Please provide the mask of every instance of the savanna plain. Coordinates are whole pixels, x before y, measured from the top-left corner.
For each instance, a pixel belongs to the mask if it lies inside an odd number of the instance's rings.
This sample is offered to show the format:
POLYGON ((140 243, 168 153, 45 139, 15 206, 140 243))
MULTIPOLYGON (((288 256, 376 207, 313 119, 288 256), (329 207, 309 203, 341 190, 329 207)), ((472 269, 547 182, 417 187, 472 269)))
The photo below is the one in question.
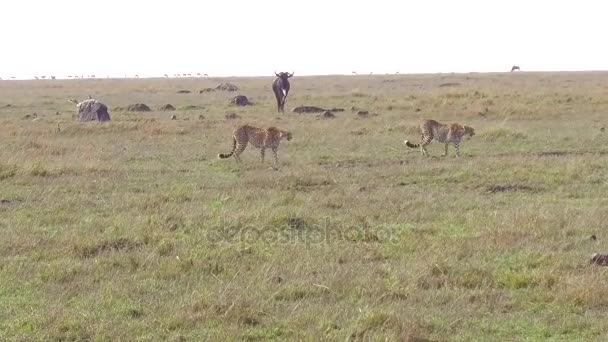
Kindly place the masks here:
POLYGON ((605 341, 608 337, 608 275, 605 268, 588 263, 592 253, 608 251, 608 131, 608 72, 572 72, 550 73, 516 73, 292 77, 285 115, 277 114, 270 78, 115 79, 0 81, 0 341, 201 341, 205 340, 526 341, 605 341), (217 160, 217 154, 231 151, 233 126, 245 123, 291 130, 294 139, 280 143, 278 172, 271 169, 272 153, 262 166, 258 150, 247 147, 239 167, 233 159, 217 160), (441 143, 429 145, 430 158, 404 146, 403 139, 419 142, 418 124, 425 118, 474 126, 477 135, 461 143, 462 156, 456 159, 452 146, 446 158, 441 143), (112 122, 76 123, 70 98, 85 99, 89 94, 109 106, 112 122), (346 109, 331 119, 289 111, 297 104, 346 109), (198 92, 226 80, 240 87, 239 92, 198 92), (254 105, 240 108, 228 102, 236 94, 246 95, 254 105), (149 112, 130 112, 121 108, 143 102, 153 109, 149 112), (156 110, 168 102, 177 108, 172 113, 156 110), (225 118, 233 112, 241 119, 225 118))

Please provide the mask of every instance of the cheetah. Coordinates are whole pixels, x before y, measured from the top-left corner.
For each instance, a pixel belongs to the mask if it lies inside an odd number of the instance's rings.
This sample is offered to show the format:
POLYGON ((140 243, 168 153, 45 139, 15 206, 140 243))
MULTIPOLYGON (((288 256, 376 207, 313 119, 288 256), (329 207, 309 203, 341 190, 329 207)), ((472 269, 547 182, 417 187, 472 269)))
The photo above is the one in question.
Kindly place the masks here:
POLYGON ((291 132, 274 127, 270 127, 266 129, 256 127, 248 125, 242 125, 235 128, 233 132, 233 148, 231 152, 226 154, 218 153, 218 158, 223 159, 228 158, 234 155, 237 164, 240 163, 240 155, 246 148, 249 142, 255 147, 261 149, 261 162, 264 163, 265 151, 268 147, 272 150, 274 157, 273 169, 278 170, 278 161, 277 152, 279 148, 280 141, 283 139, 289 141, 293 138, 291 132))
POLYGON ((405 145, 411 148, 416 148, 420 147, 422 155, 427 155, 426 145, 430 144, 433 139, 441 143, 445 143, 445 152, 441 156, 446 156, 448 152, 448 144, 454 144, 456 151, 456 155, 459 156, 460 152, 459 146, 463 137, 469 136, 469 138, 475 135, 475 130, 471 127, 455 123, 449 125, 440 123, 440 122, 433 120, 425 120, 420 124, 421 144, 414 144, 406 140, 404 141, 405 145))

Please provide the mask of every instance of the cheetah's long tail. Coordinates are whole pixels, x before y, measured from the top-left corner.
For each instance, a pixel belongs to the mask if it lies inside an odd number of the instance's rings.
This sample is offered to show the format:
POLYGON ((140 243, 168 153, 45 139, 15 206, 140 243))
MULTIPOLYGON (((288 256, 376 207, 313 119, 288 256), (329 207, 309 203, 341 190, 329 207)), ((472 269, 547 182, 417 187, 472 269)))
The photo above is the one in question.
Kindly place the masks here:
POLYGON ((404 143, 407 147, 413 148, 417 148, 420 147, 420 144, 414 144, 410 142, 407 140, 405 140, 404 143))
POLYGON ((234 153, 236 149, 237 143, 237 141, 235 137, 233 137, 233 147, 231 152, 227 154, 221 154, 223 153, 218 154, 218 158, 223 159, 231 157, 234 153))

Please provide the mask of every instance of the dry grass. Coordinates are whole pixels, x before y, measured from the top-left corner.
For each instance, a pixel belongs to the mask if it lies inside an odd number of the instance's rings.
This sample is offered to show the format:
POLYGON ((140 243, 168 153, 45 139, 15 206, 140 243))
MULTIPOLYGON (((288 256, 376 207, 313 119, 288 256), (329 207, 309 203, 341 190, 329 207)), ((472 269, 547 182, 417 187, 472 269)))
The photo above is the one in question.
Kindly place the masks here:
POLYGON ((608 73, 508 73, 294 78, 287 108, 302 105, 347 109, 324 121, 311 114, 276 115, 269 78, 226 79, 257 105, 233 108, 228 101, 236 94, 220 92, 198 94, 200 89, 214 87, 220 80, 207 79, 0 81, 0 232, 0 340, 412 340, 606 340, 607 276, 603 268, 588 264, 591 253, 606 251, 608 136, 604 129, 608 107, 608 73), (239 169, 232 160, 217 160, 216 154, 231 149, 231 127, 240 122, 285 128, 294 132, 294 140, 281 144, 279 172, 259 163, 259 152, 246 151, 239 169), (431 159, 403 146, 403 139, 418 140, 417 126, 422 117, 473 125, 478 135, 462 144, 463 158, 439 158, 443 146, 431 145, 431 159), (112 123, 74 123, 69 98, 84 98, 90 93, 113 109, 144 102, 154 110, 143 113, 111 111, 112 123), (179 109, 174 112, 155 111, 167 102, 179 109), (237 113, 241 120, 225 120, 227 113, 237 113), (358 116, 358 109, 379 115, 358 116), (39 119, 23 119, 36 112, 39 119))

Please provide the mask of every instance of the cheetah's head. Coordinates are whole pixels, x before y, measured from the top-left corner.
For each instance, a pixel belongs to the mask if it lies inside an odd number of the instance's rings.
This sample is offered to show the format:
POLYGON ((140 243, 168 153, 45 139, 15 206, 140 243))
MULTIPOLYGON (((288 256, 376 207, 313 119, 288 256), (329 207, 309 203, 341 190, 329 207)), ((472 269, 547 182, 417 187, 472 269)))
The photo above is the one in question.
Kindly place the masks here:
POLYGON ((475 129, 469 126, 464 126, 464 135, 468 136, 469 139, 475 135, 475 129))
POLYGON ((287 139, 285 140, 290 141, 292 138, 292 133, 288 131, 281 131, 281 139, 287 139))

